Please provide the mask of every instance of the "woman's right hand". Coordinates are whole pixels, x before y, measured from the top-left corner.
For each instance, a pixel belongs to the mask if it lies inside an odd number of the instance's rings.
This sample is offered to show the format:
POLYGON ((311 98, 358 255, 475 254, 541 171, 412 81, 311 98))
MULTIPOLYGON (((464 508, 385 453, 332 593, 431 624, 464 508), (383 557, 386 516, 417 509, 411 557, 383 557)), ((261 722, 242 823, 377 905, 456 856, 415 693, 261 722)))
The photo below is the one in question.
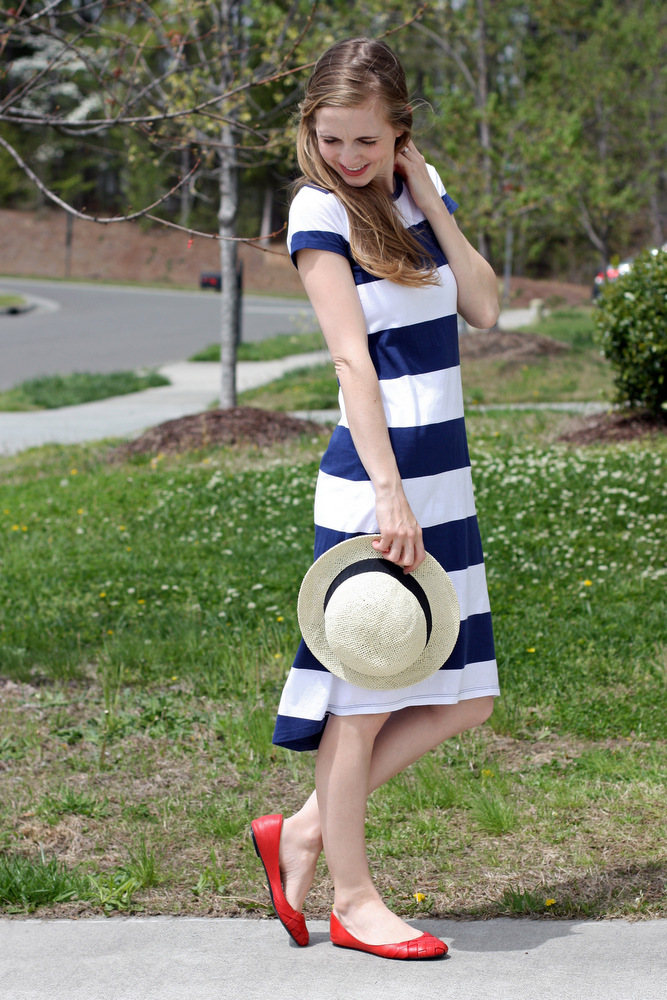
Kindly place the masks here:
POLYGON ((405 573, 413 571, 422 563, 426 555, 422 536, 422 531, 403 492, 400 488, 398 491, 381 495, 376 497, 376 513, 380 538, 372 540, 374 548, 388 560, 404 568, 405 573))

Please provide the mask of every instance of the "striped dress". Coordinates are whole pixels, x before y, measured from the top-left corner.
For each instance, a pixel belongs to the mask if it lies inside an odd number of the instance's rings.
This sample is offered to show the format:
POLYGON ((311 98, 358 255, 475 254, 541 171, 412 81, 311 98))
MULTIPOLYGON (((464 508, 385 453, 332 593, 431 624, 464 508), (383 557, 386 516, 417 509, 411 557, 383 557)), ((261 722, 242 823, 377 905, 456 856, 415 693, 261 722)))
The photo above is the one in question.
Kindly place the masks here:
MULTIPOLYGON (((428 222, 412 200, 408 188, 396 174, 395 204, 405 224, 427 249, 438 266, 441 284, 411 288, 369 275, 351 257, 347 213, 335 195, 310 186, 301 188, 291 205, 287 245, 293 260, 300 249, 317 247, 348 258, 366 319, 370 354, 378 376, 390 437, 408 502, 422 528, 425 547, 449 573, 456 589, 461 611, 461 629, 455 649, 440 671, 412 686, 386 691, 367 691, 333 676, 301 642, 281 696, 273 743, 297 750, 312 750, 318 746, 328 713, 339 715, 382 713, 422 704, 453 704, 461 700, 499 694, 490 609, 480 536, 476 516, 464 418, 457 329, 457 288, 454 276, 428 222)), ((321 462, 315 493, 315 558, 347 537, 378 531, 373 487, 353 445, 340 392, 341 417, 321 462)), ((450 213, 456 209, 433 167, 428 168, 450 213)))

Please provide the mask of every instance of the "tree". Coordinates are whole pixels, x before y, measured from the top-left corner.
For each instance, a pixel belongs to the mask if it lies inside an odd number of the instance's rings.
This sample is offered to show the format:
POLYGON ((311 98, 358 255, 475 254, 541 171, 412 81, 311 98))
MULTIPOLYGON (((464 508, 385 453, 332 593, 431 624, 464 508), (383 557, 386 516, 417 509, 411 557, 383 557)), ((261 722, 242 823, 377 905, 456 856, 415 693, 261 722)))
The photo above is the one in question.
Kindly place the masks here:
POLYGON ((50 1, 42 4, 21 3, 0 21, 0 42, 5 58, 0 106, 0 145, 48 199, 77 217, 105 224, 142 217, 167 223, 158 213, 201 172, 215 175, 218 186, 218 232, 221 260, 221 407, 235 404, 235 360, 239 299, 236 260, 239 163, 262 155, 275 141, 270 128, 262 129, 262 116, 254 95, 261 89, 272 89, 273 95, 299 72, 297 50, 312 20, 314 4, 303 1, 262 3, 237 0, 166 0, 150 4, 137 0, 50 1), (135 179, 145 163, 161 166, 161 175, 170 178, 159 197, 111 216, 85 209, 96 195, 84 185, 80 168, 73 175, 57 168, 69 144, 82 160, 82 150, 106 150, 109 157, 122 157, 125 171, 135 179), (28 132, 42 151, 29 165, 12 141, 18 128, 28 132), (76 187, 79 201, 67 198, 67 188, 76 187), (185 156, 192 164, 182 171, 185 156))
POLYGON ((376 34, 402 25, 401 0, 380 9, 379 0, 366 0, 351 16, 348 5, 338 0, 321 8, 310 0, 124 0, 46 0, 40 4, 17 0, 17 7, 0 15, 0 55, 5 57, 0 77, 0 150, 11 157, 47 198, 77 217, 105 224, 142 217, 178 226, 169 216, 179 215, 182 227, 200 183, 215 183, 222 283, 221 306, 221 407, 234 406, 236 341, 240 308, 237 269, 239 171, 251 165, 258 169, 292 156, 293 143, 284 122, 296 102, 300 72, 307 70, 320 50, 350 29, 341 27, 357 19, 376 34), (109 178, 121 176, 116 199, 131 193, 133 202, 112 215, 96 210, 100 171, 85 172, 86 155, 106 162, 109 178), (22 156, 30 144, 15 142, 17 128, 29 134, 42 151, 42 156, 22 156), (162 192, 156 199, 148 190, 159 179, 162 192))

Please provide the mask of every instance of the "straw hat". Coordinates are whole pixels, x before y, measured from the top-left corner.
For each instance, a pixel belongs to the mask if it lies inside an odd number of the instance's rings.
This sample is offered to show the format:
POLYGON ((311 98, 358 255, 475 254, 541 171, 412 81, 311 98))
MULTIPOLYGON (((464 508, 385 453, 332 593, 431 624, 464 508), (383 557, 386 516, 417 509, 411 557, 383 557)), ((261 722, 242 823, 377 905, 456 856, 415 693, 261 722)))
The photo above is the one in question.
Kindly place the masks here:
POLYGON ((343 541, 322 554, 307 572, 300 589, 297 610, 302 635, 311 652, 332 674, 362 688, 387 690, 409 686, 427 677, 442 667, 454 648, 460 628, 460 610, 453 582, 431 554, 410 574, 384 558, 372 546, 374 536, 364 535, 343 541))

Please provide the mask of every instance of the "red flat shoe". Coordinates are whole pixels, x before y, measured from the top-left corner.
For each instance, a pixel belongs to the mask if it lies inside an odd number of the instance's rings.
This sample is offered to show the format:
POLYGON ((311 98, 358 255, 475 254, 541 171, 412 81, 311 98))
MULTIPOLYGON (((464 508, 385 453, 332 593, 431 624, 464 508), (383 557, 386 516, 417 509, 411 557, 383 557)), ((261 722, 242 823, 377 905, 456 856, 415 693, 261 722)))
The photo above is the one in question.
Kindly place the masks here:
POLYGON ((344 929, 332 911, 330 925, 330 940, 336 946, 358 950, 386 958, 404 960, 434 959, 447 953, 448 947, 444 942, 428 933, 424 933, 421 937, 398 943, 393 943, 382 945, 370 945, 356 939, 344 929))
POLYGON ((303 913, 294 910, 284 896, 279 866, 279 848, 283 817, 279 814, 261 817, 251 822, 251 834, 255 850, 263 865, 267 877, 269 892, 277 917, 295 942, 302 947, 308 946, 309 936, 303 913))

